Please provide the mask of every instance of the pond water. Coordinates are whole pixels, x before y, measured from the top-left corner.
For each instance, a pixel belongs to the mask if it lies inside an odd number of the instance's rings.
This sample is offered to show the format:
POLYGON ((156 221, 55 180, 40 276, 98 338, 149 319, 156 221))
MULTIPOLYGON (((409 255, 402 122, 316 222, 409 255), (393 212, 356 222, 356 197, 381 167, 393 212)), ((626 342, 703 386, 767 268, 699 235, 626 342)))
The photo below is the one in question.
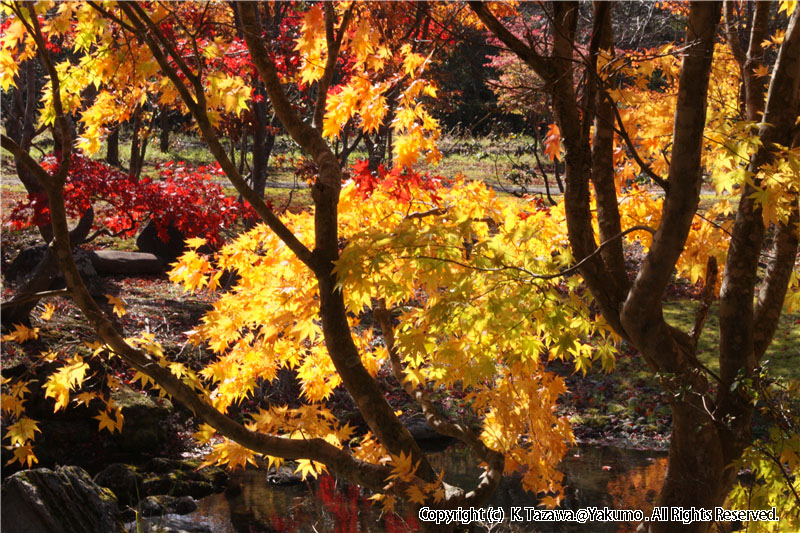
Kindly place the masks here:
MULTIPOLYGON (((233 472, 230 481, 235 490, 201 499, 197 511, 188 516, 198 523, 205 523, 216 533, 302 532, 402 532, 419 530, 419 524, 414 512, 410 510, 383 516, 379 505, 374 505, 354 486, 339 482, 328 476, 307 483, 279 486, 268 484, 265 471, 253 469, 233 472)), ((663 479, 667 453, 595 446, 581 446, 572 450, 562 462, 561 469, 565 474, 566 497, 560 508, 576 510, 589 507, 621 509, 640 509, 648 517, 663 479)), ((510 507, 536 506, 536 497, 522 490, 519 478, 504 478, 488 505, 504 508, 507 521, 502 528, 473 526, 474 531, 551 532, 592 532, 635 531, 636 523, 590 523, 582 524, 521 522, 508 524, 510 507)), ((452 448, 430 456, 435 470, 443 468, 450 473, 449 482, 471 487, 480 471, 466 451, 458 448, 452 448)))

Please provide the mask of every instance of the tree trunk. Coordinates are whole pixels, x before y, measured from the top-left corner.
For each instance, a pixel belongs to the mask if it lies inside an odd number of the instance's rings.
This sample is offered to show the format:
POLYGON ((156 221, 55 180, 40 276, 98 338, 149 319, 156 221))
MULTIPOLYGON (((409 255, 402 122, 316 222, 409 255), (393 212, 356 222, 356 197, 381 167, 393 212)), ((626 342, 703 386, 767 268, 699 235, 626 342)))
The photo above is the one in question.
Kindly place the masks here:
POLYGON ((160 124, 159 147, 161 153, 167 153, 169 149, 169 136, 170 132, 169 113, 165 107, 160 110, 160 124))
POLYGON ((140 144, 139 139, 141 127, 141 116, 142 110, 140 106, 137 107, 133 114, 133 125, 130 149, 130 155, 128 171, 130 175, 137 176, 140 168, 139 153, 139 148, 140 144))
MULTIPOLYGON (((18 76, 17 88, 13 90, 13 94, 4 124, 8 135, 26 151, 31 149, 35 133, 35 122, 37 111, 37 92, 34 61, 26 61, 21 67, 18 76)), ((22 163, 19 158, 15 156, 14 161, 17 175, 24 186, 28 194, 44 195, 44 190, 36 178, 22 163)), ((52 229, 48 224, 36 227, 45 242, 50 242, 52 238, 52 229)))
MULTIPOLYGON (((17 323, 30 324, 30 314, 41 299, 36 296, 49 289, 60 272, 59 265, 51 247, 47 247, 45 255, 34 269, 30 277, 16 292, 11 300, 3 302, 0 316, 3 324, 8 325, 17 323)), ((82 243, 87 236, 92 227, 94 219, 94 212, 91 207, 81 218, 76 226, 69 234, 70 243, 72 247, 82 243)))
POLYGON ((264 97, 264 100, 255 104, 254 115, 254 138, 252 150, 253 158, 253 163, 251 181, 254 190, 260 197, 264 197, 268 171, 269 159, 274 146, 275 138, 272 128, 280 124, 276 117, 268 119, 266 95, 263 84, 259 84, 258 89, 258 93, 264 97))
POLYGON ((107 152, 105 160, 110 165, 116 167, 120 167, 119 150, 119 135, 121 126, 118 125, 109 135, 107 139, 107 152))

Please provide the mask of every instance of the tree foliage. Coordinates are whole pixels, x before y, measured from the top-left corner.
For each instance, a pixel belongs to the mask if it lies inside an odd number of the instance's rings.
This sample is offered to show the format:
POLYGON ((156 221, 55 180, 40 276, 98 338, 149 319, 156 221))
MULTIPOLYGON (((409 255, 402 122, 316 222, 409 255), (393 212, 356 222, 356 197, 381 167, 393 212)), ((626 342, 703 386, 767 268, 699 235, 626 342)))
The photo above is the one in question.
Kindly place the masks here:
MULTIPOLYGON (((102 339, 91 357, 118 356, 137 371, 136 378, 187 405, 202 423, 195 438, 215 442, 207 461, 242 466, 262 454, 272 465, 291 458, 304 477, 326 470, 374 490, 389 510, 398 497, 420 504, 458 505, 484 502, 504 473, 522 472, 524 487, 543 494, 542 503, 556 506, 562 498, 557 464, 574 438, 555 408, 565 382, 548 369, 548 360, 568 360, 582 373, 596 360, 607 371, 614 365, 614 342, 622 338, 637 348, 671 397, 674 423, 670 464, 659 505, 712 507, 721 504, 735 481, 730 463, 753 458, 751 427, 754 401, 765 396, 759 365, 784 303, 797 304, 798 174, 798 9, 785 1, 774 14, 759 3, 753 11, 748 51, 738 44, 732 3, 726 6, 725 45, 717 44, 722 5, 702 2, 680 7, 687 26, 685 41, 626 50, 615 49, 610 4, 595 3, 582 26, 578 2, 517 6, 470 2, 470 6, 345 3, 273 4, 69 3, 2 3, 6 18, 0 56, 3 90, 16 84, 17 63, 38 58, 48 76, 39 123, 53 131, 58 158, 40 163, 9 136, 1 142, 40 182, 48 200, 56 254, 72 297, 102 339), (66 216, 78 204, 72 170, 97 165, 75 150, 94 153, 107 133, 147 100, 188 112, 220 168, 262 222, 208 256, 197 251, 206 240, 196 237, 169 276, 188 290, 218 291, 218 299, 194 331, 192 341, 209 347, 217 357, 199 372, 168 358, 152 334, 118 331, 87 292, 72 260, 66 216), (504 201, 480 184, 420 173, 419 165, 438 161, 439 123, 425 104, 440 93, 427 74, 438 50, 419 42, 446 42, 456 21, 467 28, 482 23, 507 50, 499 55, 507 86, 533 83, 548 93, 554 119, 543 140, 546 157, 565 163, 567 187, 561 204, 546 208, 539 201, 504 201), (310 160, 313 208, 299 213, 279 213, 249 184, 220 141, 221 125, 264 102, 265 96, 284 129, 310 160), (436 431, 467 444, 485 470, 471 491, 447 486, 398 417, 375 379, 381 367, 390 371, 436 431), (714 264, 724 265, 721 275, 719 375, 698 362, 696 342, 705 317, 701 312, 692 332, 681 332, 664 322, 661 300, 673 273, 708 286, 705 310, 715 296, 714 264), (266 404, 237 422, 229 411, 277 376, 281 368, 296 372, 302 391, 300 406, 266 404), (349 392, 369 428, 364 434, 339 421, 325 403, 339 386, 349 392), (448 418, 431 399, 433 390, 458 391, 478 424, 448 418), (392 161, 345 163, 357 140, 381 141, 392 146, 392 161), (625 238, 644 247, 644 258, 631 280, 622 250, 625 238), (774 246, 754 305, 759 260, 768 227, 774 246), (713 187, 717 195, 703 217, 697 211, 702 186, 713 187), (229 291, 219 288, 225 270, 238 276, 229 291), (770 17, 787 29, 769 35, 770 17)), ((31 466, 37 425, 23 413, 27 382, 6 383, 2 409, 12 420, 5 436, 19 463, 31 466)), ((86 362, 76 354, 48 378, 46 389, 58 409, 88 397, 73 394, 86 377, 86 362)), ((784 454, 779 432, 759 445, 779 459, 757 467, 767 493, 753 492, 760 502, 773 502, 777 476, 799 463, 790 443, 784 454)), ((170 180, 186 179, 181 166, 167 166, 165 181, 114 184, 111 173, 92 182, 106 201, 156 185, 170 198, 170 180)), ((108 401, 97 417, 100 429, 120 430, 122 414, 108 401)), ((534 95, 499 91, 504 105, 514 106, 534 95)), ((20 325, 6 337, 22 341, 37 333, 20 325)))

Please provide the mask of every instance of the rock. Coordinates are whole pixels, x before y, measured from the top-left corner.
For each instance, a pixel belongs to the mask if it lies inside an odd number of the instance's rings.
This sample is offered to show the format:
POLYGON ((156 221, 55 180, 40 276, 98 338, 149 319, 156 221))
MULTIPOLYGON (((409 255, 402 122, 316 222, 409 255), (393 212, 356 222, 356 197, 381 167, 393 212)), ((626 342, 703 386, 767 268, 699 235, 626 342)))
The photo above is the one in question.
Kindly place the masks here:
POLYGON ((171 224, 167 226, 167 241, 162 241, 154 223, 151 219, 145 226, 137 238, 136 243, 139 250, 146 253, 153 254, 159 258, 164 265, 174 263, 181 254, 186 250, 185 237, 180 231, 171 224))
POLYGON ((22 533, 75 533, 120 532, 125 530, 117 518, 117 500, 110 491, 95 484, 87 472, 77 466, 58 466, 55 471, 43 468, 19 472, 6 479, 2 485, 2 513, 0 523, 3 531, 22 533))
POLYGON ((4 279, 16 283, 20 283, 33 273, 34 270, 44 257, 47 249, 47 245, 40 245, 22 249, 3 272, 4 279))
MULTIPOLYGON (((188 461, 158 458, 154 458, 145 466, 143 473, 133 466, 119 463, 109 465, 94 478, 96 483, 111 490, 115 494, 121 505, 140 509, 148 516, 167 513, 180 514, 191 512, 196 506, 192 498, 199 498, 224 490, 228 477, 224 470, 217 467, 206 467, 196 471, 200 465, 200 461, 188 461)), ((126 513, 124 519, 133 519, 130 513, 126 513)))
POLYGON ((143 496, 141 490, 143 480, 142 475, 138 473, 134 467, 126 464, 118 463, 113 463, 97 474, 94 479, 95 483, 112 491, 115 495, 121 505, 126 505, 135 506, 143 496))
POLYGON ((127 275, 150 274, 155 274, 163 272, 164 268, 164 263, 155 255, 151 253, 118 251, 114 250, 98 250, 89 253, 89 258, 94 268, 99 274, 127 275))
POLYGON ((93 252, 78 249, 73 251, 73 258, 79 273, 84 281, 85 282, 97 276, 98 272, 93 264, 92 257, 93 252))
MULTIPOLYGON (((28 279, 42 260, 44 259, 47 252, 47 245, 39 245, 22 250, 3 273, 6 279, 16 283, 20 283, 28 279)), ((96 276, 98 272, 94 266, 91 259, 92 252, 75 248, 73 252, 73 258, 80 274, 85 282, 96 276)), ((50 288, 54 288, 59 286, 63 286, 62 278, 59 270, 56 267, 50 288)))
POLYGON ((130 453, 153 453, 158 451, 168 439, 168 421, 173 411, 172 403, 166 399, 155 399, 146 394, 135 391, 128 387, 122 387, 110 395, 116 404, 121 407, 124 418, 124 422, 121 435, 116 439, 121 450, 130 453))
POLYGON ((215 486, 210 482, 205 480, 191 479, 187 479, 186 473, 174 472, 165 476, 151 477, 144 480, 142 487, 145 494, 164 494, 187 495, 197 498, 201 498, 212 494, 216 492, 215 486))
POLYGON ((407 417, 401 421, 424 451, 440 451, 446 449, 455 439, 436 432, 424 418, 418 416, 416 417, 407 417))
POLYGON ((146 517, 155 516, 161 516, 167 514, 173 514, 182 515, 190 513, 197 509, 197 503, 191 496, 180 496, 158 495, 156 496, 147 496, 141 503, 139 507, 141 515, 146 517))
POLYGON ((140 519, 139 521, 126 524, 127 531, 131 533, 213 533, 208 525, 196 523, 193 519, 174 515, 166 515, 162 516, 140 519))
POLYGON ((155 472, 145 476, 142 486, 143 494, 150 495, 168 494, 174 496, 191 496, 195 498, 200 498, 224 490, 228 480, 228 476, 226 472, 218 467, 208 466, 200 468, 202 462, 193 460, 178 460, 155 458, 147 465, 147 469, 155 472))
POLYGON ((293 469, 284 466, 280 466, 268 472, 266 476, 268 483, 281 486, 298 484, 302 482, 302 478, 299 474, 295 473, 293 469))

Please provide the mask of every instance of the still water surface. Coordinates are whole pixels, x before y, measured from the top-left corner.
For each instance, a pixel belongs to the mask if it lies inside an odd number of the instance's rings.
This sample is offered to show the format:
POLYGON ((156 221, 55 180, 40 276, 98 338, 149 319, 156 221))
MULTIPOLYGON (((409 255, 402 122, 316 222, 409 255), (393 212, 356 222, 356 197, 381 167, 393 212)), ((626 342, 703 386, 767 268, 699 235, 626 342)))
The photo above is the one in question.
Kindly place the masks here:
MULTIPOLYGON (((401 511, 396 515, 382 515, 379 505, 373 505, 356 487, 335 481, 329 476, 304 484, 281 486, 268 484, 264 470, 240 470, 232 473, 229 485, 241 487, 237 490, 200 499, 198 510, 188 516, 196 522, 207 524, 215 533, 309 532, 402 532, 419 530, 419 524, 413 511, 401 511)), ((588 507, 623 509, 640 509, 648 517, 663 479, 666 462, 665 452, 645 451, 595 446, 583 446, 574 449, 563 461, 561 469, 565 474, 566 497, 560 508, 575 510, 588 507)), ((493 529, 475 526, 474 531, 545 532, 625 532, 634 530, 636 524, 606 523, 578 524, 524 523, 504 524, 493 529)), ((431 462, 437 471, 443 468, 450 474, 448 481, 463 486, 472 486, 480 472, 466 450, 451 448, 443 452, 431 454, 431 462)), ((535 496, 522 490, 518 477, 504 478, 489 505, 503 507, 508 518, 510 507, 537 506, 535 496)))

